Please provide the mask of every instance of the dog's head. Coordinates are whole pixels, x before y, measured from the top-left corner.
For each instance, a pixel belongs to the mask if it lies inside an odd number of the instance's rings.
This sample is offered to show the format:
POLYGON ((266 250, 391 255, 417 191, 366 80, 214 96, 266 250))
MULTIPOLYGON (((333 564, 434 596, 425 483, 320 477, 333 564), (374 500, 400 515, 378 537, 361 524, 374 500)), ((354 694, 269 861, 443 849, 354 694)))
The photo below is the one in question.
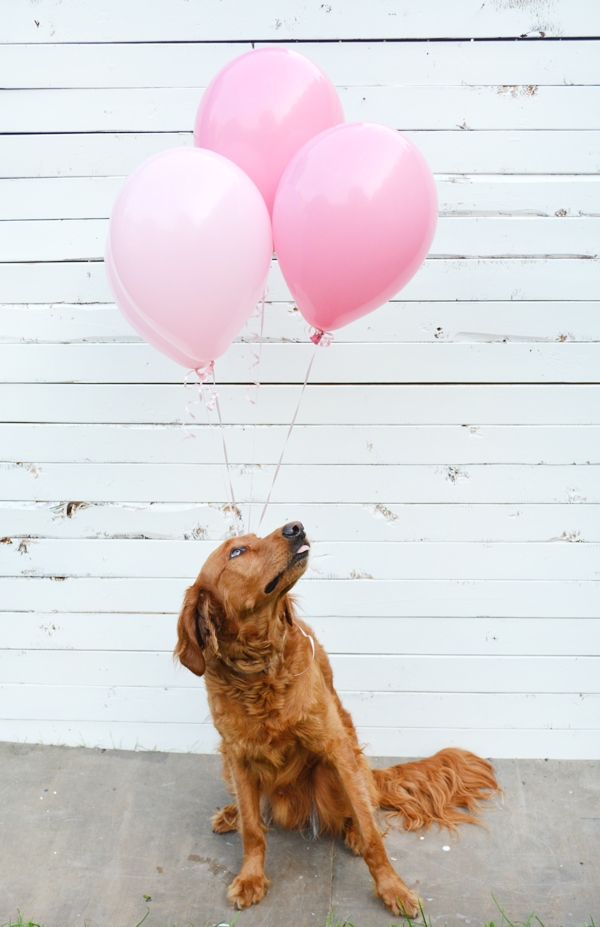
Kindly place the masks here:
POLYGON ((228 539, 208 557, 196 581, 186 592, 177 627, 178 637, 175 655, 183 665, 200 677, 205 672, 205 651, 209 648, 231 666, 238 666, 246 672, 258 671, 264 668, 278 642, 283 639, 286 620, 291 624, 291 603, 287 595, 306 569, 310 547, 301 522, 291 522, 264 538, 251 534, 228 539))

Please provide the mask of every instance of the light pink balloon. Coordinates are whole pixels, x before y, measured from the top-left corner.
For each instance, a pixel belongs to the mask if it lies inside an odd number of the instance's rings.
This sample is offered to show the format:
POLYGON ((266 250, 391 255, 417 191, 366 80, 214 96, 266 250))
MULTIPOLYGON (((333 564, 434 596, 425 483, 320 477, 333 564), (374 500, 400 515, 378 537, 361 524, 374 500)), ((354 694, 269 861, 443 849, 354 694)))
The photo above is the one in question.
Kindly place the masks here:
POLYGON ((128 301, 125 315, 138 314, 142 322, 197 368, 222 355, 250 316, 264 288, 272 254, 272 234, 268 212, 257 188, 242 170, 215 152, 192 148, 177 148, 158 153, 144 162, 131 174, 115 200, 109 227, 109 245, 115 274, 128 301))
POLYGON ((196 360, 188 356, 176 348, 169 342, 152 329, 143 319, 123 288, 115 270, 109 242, 107 242, 104 261, 105 271, 115 302, 123 315, 134 330, 152 346, 177 363, 189 369, 194 369, 197 365, 196 360))
POLYGON ((239 56, 223 68, 210 83, 203 96, 197 113, 194 132, 194 145, 216 151, 239 165, 256 184, 271 212, 276 189, 283 172, 290 160, 307 141, 322 131, 344 121, 342 105, 333 84, 317 65, 300 54, 279 46, 256 49, 239 56))
POLYGON ((423 262, 434 236, 437 218, 437 199, 434 179, 424 157, 408 139, 388 127, 366 123, 354 123, 334 127, 308 142, 286 169, 276 194, 273 216, 274 241, 280 267, 299 309, 309 324, 320 330, 334 330, 353 321, 383 304, 409 281, 423 262))

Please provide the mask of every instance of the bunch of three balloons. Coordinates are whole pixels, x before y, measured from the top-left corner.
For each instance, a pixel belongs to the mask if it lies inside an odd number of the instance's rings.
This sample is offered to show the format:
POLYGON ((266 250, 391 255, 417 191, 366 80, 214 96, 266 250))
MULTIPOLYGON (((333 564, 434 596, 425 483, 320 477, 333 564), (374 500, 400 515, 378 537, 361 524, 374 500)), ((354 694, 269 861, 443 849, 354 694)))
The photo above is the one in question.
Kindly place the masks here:
POLYGON ((117 199, 111 218, 106 268, 117 303, 134 328, 153 345, 186 367, 199 367, 221 355, 252 312, 266 282, 273 244, 269 216, 272 211, 275 245, 281 269, 301 312, 317 329, 336 329, 382 304, 412 277, 426 254, 435 231, 436 201, 433 178, 422 156, 410 142, 386 127, 369 124, 344 124, 340 100, 326 76, 308 59, 282 48, 264 48, 237 58, 218 74, 203 96, 195 126, 195 149, 173 149, 150 158, 131 175, 117 199))

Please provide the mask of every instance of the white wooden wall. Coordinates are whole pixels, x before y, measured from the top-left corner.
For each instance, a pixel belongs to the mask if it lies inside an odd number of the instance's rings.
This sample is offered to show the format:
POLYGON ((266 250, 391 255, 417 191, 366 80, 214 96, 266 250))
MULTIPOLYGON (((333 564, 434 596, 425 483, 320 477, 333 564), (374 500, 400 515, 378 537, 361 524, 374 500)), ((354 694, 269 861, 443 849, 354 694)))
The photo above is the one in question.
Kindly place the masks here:
MULTIPOLYGON (((183 371, 137 339, 112 304, 101 264, 109 210, 123 179, 145 156, 174 145, 189 145, 196 105, 211 75, 254 43, 287 42, 325 68, 339 89, 348 120, 377 120, 402 130, 423 150, 437 177, 442 218, 429 260, 398 300, 338 333, 334 345, 319 353, 265 527, 300 518, 315 542, 310 570, 299 588, 304 613, 331 654, 337 685, 373 754, 425 754, 454 743, 494 756, 600 757, 600 346, 600 41, 600 5, 594 0, 427 0, 382 0, 376 4, 355 0, 3 0, 0 21, 0 208, 0 501, 0 739, 206 752, 216 745, 201 681, 171 663, 175 618, 182 594, 209 551, 228 531, 219 446, 203 426, 185 441, 183 371)), ((271 277, 258 411, 255 493, 264 499, 312 348, 276 266, 271 277)), ((244 397, 251 358, 242 338, 217 366, 238 499, 248 501, 254 410, 244 397)))

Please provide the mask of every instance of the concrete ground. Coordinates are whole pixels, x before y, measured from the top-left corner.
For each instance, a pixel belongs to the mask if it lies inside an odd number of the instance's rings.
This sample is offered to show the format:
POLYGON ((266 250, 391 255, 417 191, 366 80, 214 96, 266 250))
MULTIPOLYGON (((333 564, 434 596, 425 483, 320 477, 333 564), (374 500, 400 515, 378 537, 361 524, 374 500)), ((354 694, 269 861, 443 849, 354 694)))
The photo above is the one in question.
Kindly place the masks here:
MULTIPOLYGON (((46 927, 134 927, 150 908, 144 927, 202 927, 231 922, 233 914, 226 901, 226 887, 241 866, 240 835, 212 835, 209 814, 228 800, 220 775, 220 761, 213 756, 95 750, 0 743, 0 923, 14 923, 17 912, 46 927)), ((419 893, 427 916, 436 927, 502 922, 492 892, 512 922, 526 920, 533 909, 546 927, 571 927, 600 921, 600 762, 499 760, 495 765, 504 793, 486 814, 489 830, 465 825, 458 843, 445 831, 419 834, 391 831, 385 839, 389 854, 402 878, 419 893)), ((349 919, 355 927, 388 927, 394 920, 373 895, 371 879, 363 861, 350 855, 341 842, 272 830, 268 837, 267 872, 273 883, 263 903, 239 914, 235 927, 324 927, 330 911, 336 922, 349 919)))

